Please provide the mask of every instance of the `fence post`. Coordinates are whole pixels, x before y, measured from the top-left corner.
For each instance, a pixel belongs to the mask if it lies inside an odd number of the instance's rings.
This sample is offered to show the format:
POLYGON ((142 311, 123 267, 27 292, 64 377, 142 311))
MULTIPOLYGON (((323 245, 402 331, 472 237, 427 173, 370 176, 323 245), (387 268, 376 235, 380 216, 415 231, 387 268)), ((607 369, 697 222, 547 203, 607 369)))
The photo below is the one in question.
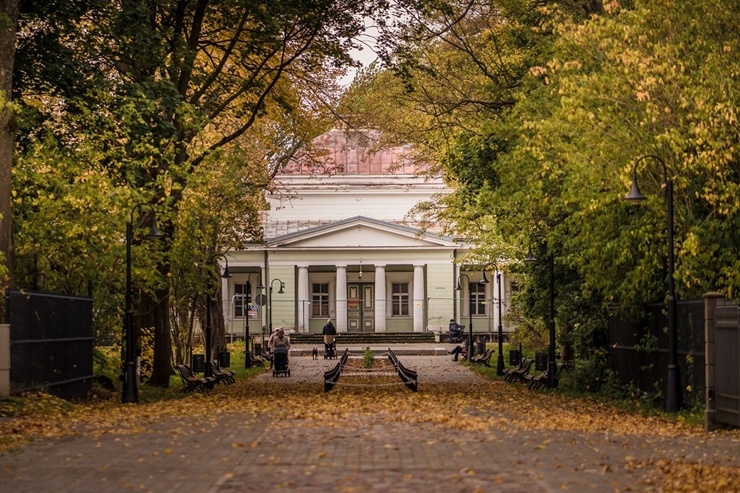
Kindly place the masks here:
POLYGON ((10 396, 10 324, 0 324, 0 399, 8 399, 10 396))
POLYGON ((715 310, 719 301, 725 297, 719 293, 707 293, 704 295, 705 319, 705 408, 705 431, 711 431, 717 428, 716 413, 715 378, 715 310))

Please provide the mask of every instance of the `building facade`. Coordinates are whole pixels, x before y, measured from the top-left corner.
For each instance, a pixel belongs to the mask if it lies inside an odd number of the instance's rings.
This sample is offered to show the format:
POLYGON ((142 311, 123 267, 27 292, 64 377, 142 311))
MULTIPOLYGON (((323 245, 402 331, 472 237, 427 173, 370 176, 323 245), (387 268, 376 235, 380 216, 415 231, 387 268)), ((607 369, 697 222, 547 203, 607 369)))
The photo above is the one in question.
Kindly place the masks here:
MULTIPOLYGON (((335 130, 319 138, 313 145, 324 149, 324 163, 334 171, 319 175, 297 160, 279 176, 282 191, 267 197, 270 207, 263 217, 265 244, 251 244, 227 254, 231 278, 223 280, 222 290, 227 333, 234 336, 267 334, 272 326, 298 333, 320 333, 328 318, 332 318, 339 332, 407 332, 446 331, 451 317, 463 324, 473 322, 475 332, 491 332, 498 324, 498 302, 505 309, 506 294, 499 300, 495 282, 482 283, 481 266, 461 266, 457 260, 469 249, 469 245, 419 228, 405 221, 408 213, 418 203, 449 191, 442 180, 417 176, 416 169, 407 158, 408 149, 400 147, 373 153, 366 136, 335 130)), ((487 272, 487 279, 496 280, 495 272, 487 272)), ((508 292, 504 278, 502 293, 508 292)))

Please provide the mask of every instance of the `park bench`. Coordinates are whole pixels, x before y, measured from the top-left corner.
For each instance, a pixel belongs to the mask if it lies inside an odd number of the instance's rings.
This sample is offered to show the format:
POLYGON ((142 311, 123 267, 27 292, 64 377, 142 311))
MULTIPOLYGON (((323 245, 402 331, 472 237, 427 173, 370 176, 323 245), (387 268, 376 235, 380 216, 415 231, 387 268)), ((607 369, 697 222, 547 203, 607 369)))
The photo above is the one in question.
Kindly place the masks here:
POLYGON ((177 370, 183 383, 183 392, 198 391, 204 391, 211 390, 213 387, 216 379, 212 377, 198 377, 187 364, 177 365, 177 370))
POLYGON ((250 351, 246 351, 246 358, 248 359, 248 363, 249 367, 259 366, 264 367, 268 361, 264 359, 260 356, 254 356, 250 351))
POLYGON ((510 369, 503 370, 505 375, 504 380, 510 382, 519 381, 523 381, 526 379, 526 375, 529 373, 530 369, 534 362, 534 360, 530 358, 523 358, 521 362, 517 367, 510 369))
POLYGON ((495 351, 491 349, 487 349, 482 355, 478 356, 473 356, 470 361, 471 363, 478 364, 482 364, 490 368, 490 361, 494 352, 495 351))
POLYGON ((220 367, 217 361, 213 360, 210 362, 212 375, 215 379, 215 383, 220 383, 231 384, 235 383, 235 378, 236 372, 229 370, 225 370, 220 367))
POLYGON ((389 359, 396 369, 399 377, 402 381, 406 387, 415 392, 417 391, 417 372, 406 368, 404 366, 398 359, 394 352, 389 348, 388 351, 388 355, 389 359))
POLYGON ((335 366, 330 370, 324 372, 324 392, 328 392, 334 388, 349 357, 349 350, 350 349, 346 348, 342 356, 335 366))
MULTIPOLYGON (((528 383, 528 387, 531 389, 538 389, 547 386, 548 380, 548 371, 546 370, 538 374, 525 377, 525 379, 528 383)), ((564 363, 560 363, 556 365, 555 377, 556 381, 560 378, 560 374, 561 374, 563 370, 570 368, 570 364, 566 362, 564 363)))

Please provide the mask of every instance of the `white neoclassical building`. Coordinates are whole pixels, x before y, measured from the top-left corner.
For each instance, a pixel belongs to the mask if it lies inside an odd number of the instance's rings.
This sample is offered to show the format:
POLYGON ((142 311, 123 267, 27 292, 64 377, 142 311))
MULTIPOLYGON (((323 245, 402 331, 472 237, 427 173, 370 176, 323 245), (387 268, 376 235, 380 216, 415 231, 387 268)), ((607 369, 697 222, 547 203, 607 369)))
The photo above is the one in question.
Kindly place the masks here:
MULTIPOLYGON (((270 207, 263 217, 265 244, 250 244, 227 255, 232 278, 223 280, 223 299, 227 332, 237 336, 262 334, 271 327, 281 326, 298 333, 319 333, 329 317, 341 332, 407 332, 446 331, 451 317, 466 325, 472 321, 475 332, 492 332, 498 324, 497 304, 501 302, 504 314, 509 284, 503 276, 503 300, 499 300, 495 282, 482 283, 481 266, 461 266, 456 260, 470 247, 451 238, 419 230, 403 220, 416 204, 448 190, 442 180, 421 177, 405 157, 408 148, 402 147, 371 153, 367 135, 334 130, 318 138, 313 145, 325 150, 324 158, 333 172, 321 174, 310 172, 297 160, 279 176, 282 192, 267 196, 270 207)), ((487 279, 496 279, 490 271, 487 279)))

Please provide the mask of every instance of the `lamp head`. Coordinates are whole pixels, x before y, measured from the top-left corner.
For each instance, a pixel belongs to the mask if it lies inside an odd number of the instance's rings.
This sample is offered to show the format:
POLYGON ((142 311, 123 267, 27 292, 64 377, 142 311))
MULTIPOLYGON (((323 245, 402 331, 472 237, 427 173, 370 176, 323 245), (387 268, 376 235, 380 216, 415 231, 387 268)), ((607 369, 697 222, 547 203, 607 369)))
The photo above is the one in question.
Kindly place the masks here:
POLYGON ((280 287, 278 293, 279 294, 284 294, 284 289, 285 283, 282 281, 280 281, 280 287))
POLYGON ((531 245, 528 249, 528 251, 527 255, 523 260, 525 264, 530 265, 537 263, 538 259, 534 257, 531 251, 531 245))
POLYGON ((160 239, 163 235, 157 226, 156 217, 153 217, 151 222, 150 231, 147 233, 146 238, 149 239, 160 239))
POLYGON ((635 175, 632 182, 630 192, 623 199, 631 203, 637 203, 642 201, 647 198, 640 192, 637 181, 637 177, 635 175))

